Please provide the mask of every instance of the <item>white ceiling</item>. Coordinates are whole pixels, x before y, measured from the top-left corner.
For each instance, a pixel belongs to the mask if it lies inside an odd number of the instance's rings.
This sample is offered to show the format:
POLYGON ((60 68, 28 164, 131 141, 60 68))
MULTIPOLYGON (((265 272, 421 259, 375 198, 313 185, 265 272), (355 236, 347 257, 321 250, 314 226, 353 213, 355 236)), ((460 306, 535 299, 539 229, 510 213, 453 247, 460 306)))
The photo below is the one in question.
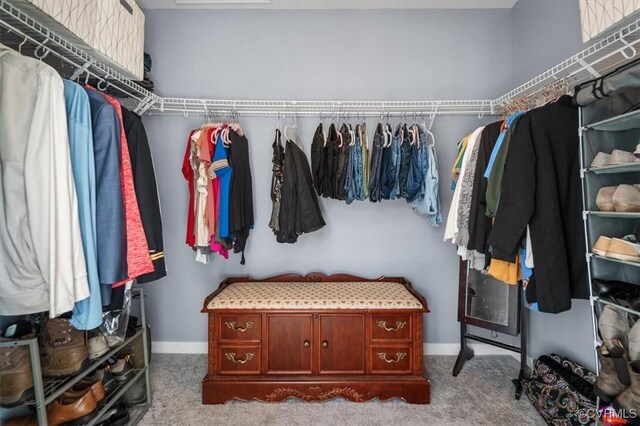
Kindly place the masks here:
POLYGON ((136 0, 143 9, 505 9, 512 8, 518 0, 136 0))

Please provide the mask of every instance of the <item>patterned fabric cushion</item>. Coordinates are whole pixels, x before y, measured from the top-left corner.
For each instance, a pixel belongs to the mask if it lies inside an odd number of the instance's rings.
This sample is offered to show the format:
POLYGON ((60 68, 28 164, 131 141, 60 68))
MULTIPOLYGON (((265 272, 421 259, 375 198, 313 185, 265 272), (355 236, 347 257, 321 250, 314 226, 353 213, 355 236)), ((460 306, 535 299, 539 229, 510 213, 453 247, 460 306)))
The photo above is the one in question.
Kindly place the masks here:
POLYGON ((422 305, 402 284, 391 282, 375 281, 377 282, 240 282, 231 284, 209 302, 208 309, 422 309, 422 305))

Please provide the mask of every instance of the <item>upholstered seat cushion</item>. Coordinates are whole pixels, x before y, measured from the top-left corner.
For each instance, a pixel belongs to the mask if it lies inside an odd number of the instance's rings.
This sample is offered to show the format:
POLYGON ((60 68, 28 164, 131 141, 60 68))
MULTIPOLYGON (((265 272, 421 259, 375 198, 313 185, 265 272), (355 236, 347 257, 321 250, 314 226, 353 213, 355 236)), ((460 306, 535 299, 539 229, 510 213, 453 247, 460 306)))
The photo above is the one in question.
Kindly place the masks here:
POLYGON ((422 304, 401 283, 378 281, 380 282, 239 282, 231 284, 209 302, 207 309, 423 309, 422 304))

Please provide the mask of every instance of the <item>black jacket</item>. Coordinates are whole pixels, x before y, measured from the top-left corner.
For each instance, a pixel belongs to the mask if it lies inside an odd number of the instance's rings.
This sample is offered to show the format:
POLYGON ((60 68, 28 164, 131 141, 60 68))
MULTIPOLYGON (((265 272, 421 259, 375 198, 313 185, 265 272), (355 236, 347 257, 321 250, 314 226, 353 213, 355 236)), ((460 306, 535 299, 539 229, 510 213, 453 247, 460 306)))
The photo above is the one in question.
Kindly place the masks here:
POLYGON ((135 191, 142 222, 149 249, 149 253, 154 266, 154 271, 138 277, 137 282, 144 283, 156 280, 166 276, 166 271, 163 248, 162 220, 153 161, 145 129, 140 117, 127 109, 122 107, 123 121, 131 162, 135 191))
POLYGON ((286 145, 283 174, 282 196, 280 214, 280 229, 277 234, 277 241, 281 243, 295 243, 299 235, 316 231, 325 225, 314 189, 310 168, 304 152, 294 142, 287 140, 286 145))
POLYGON ((229 165, 233 171, 230 184, 229 205, 229 231, 234 240, 234 253, 242 252, 242 257, 241 264, 245 263, 244 253, 249 235, 250 230, 254 224, 253 198, 252 187, 252 178, 249 160, 249 149, 247 137, 232 130, 229 133, 229 138, 231 142, 229 146, 228 157, 229 165))
POLYGON ((581 215, 582 206, 579 165, 578 109, 572 105, 570 96, 563 96, 557 102, 532 110, 521 118, 512 139, 506 163, 499 206, 489 241, 495 248, 492 257, 507 260, 516 253, 528 223, 530 227, 535 266, 534 273, 538 306, 541 312, 557 313, 571 309, 571 298, 588 298, 586 271, 584 230, 581 215))
POLYGON ((466 247, 470 250, 475 250, 481 253, 488 254, 488 246, 487 242, 492 226, 492 219, 485 216, 486 206, 486 196, 487 180, 484 175, 490 157, 499 136, 502 120, 488 125, 482 130, 474 178, 472 197, 469 221, 469 241, 466 247))
POLYGON ((319 196, 323 194, 325 186, 325 174, 326 170, 327 150, 324 141, 323 128, 322 124, 319 124, 314 135, 311 147, 311 157, 313 180, 316 191, 319 196))

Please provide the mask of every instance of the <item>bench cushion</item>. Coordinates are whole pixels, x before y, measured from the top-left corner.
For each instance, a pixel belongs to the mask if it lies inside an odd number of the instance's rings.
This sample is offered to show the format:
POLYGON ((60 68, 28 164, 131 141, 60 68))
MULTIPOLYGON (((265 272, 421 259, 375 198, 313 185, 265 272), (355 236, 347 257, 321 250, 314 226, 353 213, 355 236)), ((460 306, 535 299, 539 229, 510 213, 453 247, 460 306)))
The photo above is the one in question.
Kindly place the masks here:
POLYGON ((385 309, 423 309, 422 304, 401 283, 379 281, 369 282, 255 282, 251 281, 230 284, 209 302, 207 309, 385 309))

